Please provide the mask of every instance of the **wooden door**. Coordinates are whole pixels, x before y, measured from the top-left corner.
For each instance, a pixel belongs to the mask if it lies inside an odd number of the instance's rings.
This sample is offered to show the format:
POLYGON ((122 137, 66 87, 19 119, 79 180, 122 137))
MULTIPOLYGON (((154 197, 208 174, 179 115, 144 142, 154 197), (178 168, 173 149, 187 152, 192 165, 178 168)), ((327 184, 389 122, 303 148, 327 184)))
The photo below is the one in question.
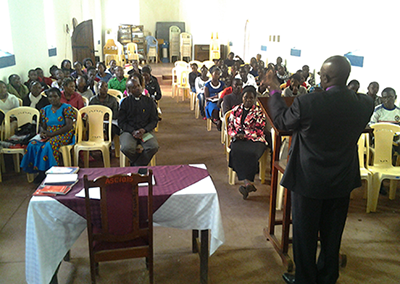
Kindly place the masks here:
POLYGON ((94 63, 95 61, 93 29, 93 24, 92 20, 87 20, 77 25, 73 32, 71 40, 72 42, 73 62, 78 61, 82 62, 86 58, 91 58, 94 63))

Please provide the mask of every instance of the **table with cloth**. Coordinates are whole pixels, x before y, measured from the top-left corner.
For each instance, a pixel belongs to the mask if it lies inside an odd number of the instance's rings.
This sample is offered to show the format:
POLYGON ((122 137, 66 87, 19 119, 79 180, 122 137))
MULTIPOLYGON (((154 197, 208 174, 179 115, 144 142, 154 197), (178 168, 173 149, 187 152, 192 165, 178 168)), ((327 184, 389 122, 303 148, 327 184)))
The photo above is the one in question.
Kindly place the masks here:
MULTIPOLYGON (((74 196, 83 189, 83 176, 87 175, 90 180, 97 178, 104 175, 109 176, 117 174, 137 173, 139 167, 131 167, 119 168, 84 168, 79 171, 79 181, 67 195, 54 197, 42 196, 33 196, 30 201, 27 214, 26 235, 26 277, 27 283, 49 283, 59 264, 86 227, 85 212, 85 199, 74 196)), ((209 255, 213 254, 224 241, 224 234, 221 217, 217 192, 205 165, 176 165, 172 166, 163 166, 147 167, 153 170, 155 181, 153 188, 153 221, 155 225, 188 230, 202 230, 202 240, 207 246, 208 253, 208 229, 211 233, 209 255)), ((204 263, 208 263, 208 255, 201 268, 201 283, 207 282, 207 271, 208 267, 204 267, 204 263)), ((146 195, 146 187, 139 189, 139 197, 146 195)), ((142 198, 144 203, 146 198, 142 198)))

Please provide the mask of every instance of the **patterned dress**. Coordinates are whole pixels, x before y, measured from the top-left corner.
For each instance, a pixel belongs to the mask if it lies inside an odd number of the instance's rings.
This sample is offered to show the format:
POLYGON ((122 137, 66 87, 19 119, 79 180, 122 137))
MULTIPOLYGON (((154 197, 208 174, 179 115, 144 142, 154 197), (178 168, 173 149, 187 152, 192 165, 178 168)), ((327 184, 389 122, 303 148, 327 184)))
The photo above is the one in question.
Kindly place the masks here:
MULTIPOLYGON (((59 150, 61 146, 70 144, 74 134, 74 129, 72 129, 66 133, 52 137, 45 142, 34 140, 30 142, 26 150, 26 152, 21 162, 21 168, 28 173, 33 173, 39 171, 45 171, 54 166, 59 165, 60 157, 59 150)), ((62 104, 60 108, 53 113, 52 106, 51 104, 41 109, 40 114, 41 114, 40 119, 42 124, 46 123, 48 132, 54 132, 65 126, 66 122, 65 119, 69 118, 73 120, 76 118, 76 112, 69 104, 62 104)))

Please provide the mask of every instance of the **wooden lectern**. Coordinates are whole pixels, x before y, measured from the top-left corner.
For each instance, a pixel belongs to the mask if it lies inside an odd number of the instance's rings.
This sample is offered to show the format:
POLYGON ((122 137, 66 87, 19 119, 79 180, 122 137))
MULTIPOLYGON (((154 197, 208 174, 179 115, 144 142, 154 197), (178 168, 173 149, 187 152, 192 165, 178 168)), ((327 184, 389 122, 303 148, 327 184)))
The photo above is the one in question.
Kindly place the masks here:
MULTIPOLYGON (((282 141, 281 142, 283 136, 291 136, 293 132, 278 130, 274 124, 268 106, 268 97, 259 97, 258 100, 267 118, 274 130, 274 137, 272 137, 273 144, 273 150, 271 184, 271 186, 269 216, 268 227, 264 229, 264 235, 271 243, 280 256, 284 265, 287 269, 288 272, 293 271, 294 266, 292 261, 288 254, 289 243, 291 243, 291 238, 290 240, 289 235, 291 220, 291 196, 287 189, 284 189, 283 210, 283 214, 282 219, 276 219, 277 192, 278 184, 278 171, 284 173, 286 166, 286 161, 280 161, 279 157, 282 141), (277 236, 275 234, 275 226, 282 226, 281 240, 279 241, 277 236)), ((294 101, 294 97, 290 97, 286 98, 283 98, 289 107, 294 101)))

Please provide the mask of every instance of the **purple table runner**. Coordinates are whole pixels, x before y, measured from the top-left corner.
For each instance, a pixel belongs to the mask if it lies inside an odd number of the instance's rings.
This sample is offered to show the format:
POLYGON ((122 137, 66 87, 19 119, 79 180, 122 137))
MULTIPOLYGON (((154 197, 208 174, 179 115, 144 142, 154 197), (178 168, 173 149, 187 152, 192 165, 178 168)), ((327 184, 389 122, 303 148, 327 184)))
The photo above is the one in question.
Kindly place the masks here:
MULTIPOLYGON (((153 187, 153 213, 173 194, 201 180, 209 175, 207 170, 187 165, 175 165, 171 166, 164 166, 146 167, 152 169, 155 180, 155 184, 153 187)), ((104 175, 109 176, 119 174, 136 173, 140 167, 113 167, 111 168, 81 168, 78 173, 79 181, 66 196, 61 195, 53 197, 58 201, 83 217, 86 218, 85 199, 80 197, 74 196, 83 189, 83 176, 87 175, 89 180, 92 180, 104 175)), ((140 216, 147 216, 147 210, 146 206, 147 200, 147 187, 139 187, 139 196, 144 198, 140 198, 140 216)), ((92 216, 99 215, 100 210, 99 208, 93 211, 92 216)), ((96 219, 94 226, 99 226, 100 220, 96 219)))

